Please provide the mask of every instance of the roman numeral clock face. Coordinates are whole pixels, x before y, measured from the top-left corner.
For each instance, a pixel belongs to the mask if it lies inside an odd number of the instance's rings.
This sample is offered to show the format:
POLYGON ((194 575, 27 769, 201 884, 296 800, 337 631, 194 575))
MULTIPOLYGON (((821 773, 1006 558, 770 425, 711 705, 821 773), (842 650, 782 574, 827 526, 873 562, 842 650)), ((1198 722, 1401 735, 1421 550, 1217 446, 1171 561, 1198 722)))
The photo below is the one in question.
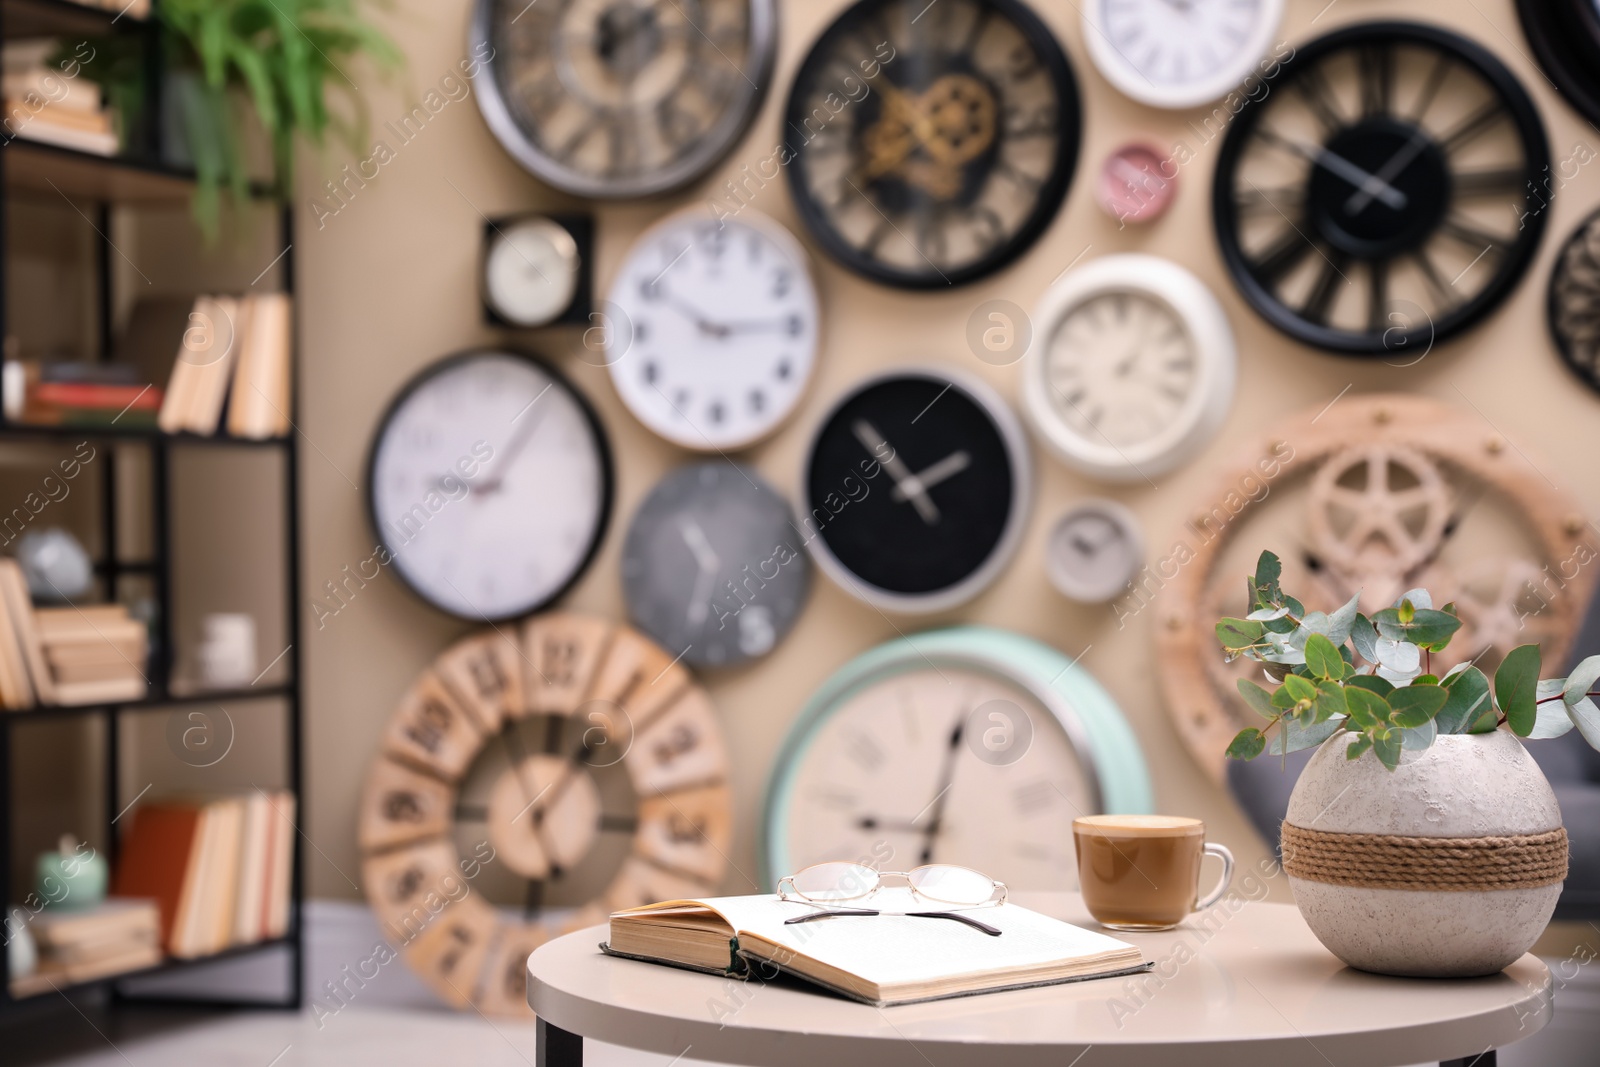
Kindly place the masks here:
POLYGON ((1077 88, 1067 59, 1048 29, 1027 6, 1014 0, 862 0, 839 17, 821 36, 797 74, 786 109, 787 147, 796 155, 787 172, 799 212, 820 244, 845 266, 876 280, 910 289, 962 284, 990 273, 1015 259, 1044 231, 1066 194, 1078 152, 1080 111, 1077 88))
POLYGON ((609 336, 609 371, 623 401, 647 428, 686 449, 710 451, 744 447, 769 434, 795 409, 810 378, 815 360, 819 325, 818 303, 804 250, 782 226, 750 209, 718 222, 696 207, 660 222, 638 239, 611 288, 611 303, 621 313, 609 336))
POLYGON ((775 0, 697 0, 691 3, 615 0, 575 3, 478 0, 472 31, 473 56, 485 59, 488 77, 478 79, 478 102, 486 121, 508 152, 540 179, 573 195, 602 198, 645 197, 680 187, 707 171, 735 144, 757 112, 769 80, 775 51, 775 0))
POLYGON ((1225 261, 1242 294, 1271 324, 1302 341, 1335 351, 1410 361, 1423 355, 1433 343, 1476 323, 1504 299, 1522 276, 1537 246, 1546 215, 1538 184, 1548 177, 1548 148, 1533 102, 1504 65, 1474 42, 1435 27, 1409 23, 1370 23, 1339 30, 1301 47, 1275 80, 1233 120, 1219 158, 1214 189, 1214 221, 1225 261))

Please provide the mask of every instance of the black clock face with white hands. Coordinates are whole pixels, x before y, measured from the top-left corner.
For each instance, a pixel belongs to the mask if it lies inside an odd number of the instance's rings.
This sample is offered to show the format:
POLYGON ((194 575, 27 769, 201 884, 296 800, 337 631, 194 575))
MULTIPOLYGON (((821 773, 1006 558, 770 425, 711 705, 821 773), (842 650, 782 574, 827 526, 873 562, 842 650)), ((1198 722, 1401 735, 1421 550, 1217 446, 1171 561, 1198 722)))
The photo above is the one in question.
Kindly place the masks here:
POLYGON ((1011 263, 1044 231, 1065 197, 1079 151, 1080 109, 1077 86, 1065 55, 1045 24, 1020 0, 863 0, 846 10, 820 37, 797 73, 786 111, 789 183, 801 215, 822 247, 847 267, 876 280, 908 288, 933 288, 969 282, 1011 263))
POLYGON ((1031 500, 1031 464, 1019 423, 998 395, 981 382, 936 368, 897 371, 865 382, 835 406, 813 438, 804 475, 800 517, 803 534, 820 567, 846 591, 887 611, 922 612, 942 610, 970 599, 997 577, 1017 546, 1031 500))
POLYGON ((1249 103, 1232 123, 1219 156, 1213 193, 1214 222, 1225 261, 1244 297, 1272 324, 1296 339, 1337 352, 1411 359, 1488 314, 1512 291, 1535 252, 1546 219, 1540 183, 1548 176, 1548 146, 1534 105, 1509 70, 1485 49, 1458 35, 1422 24, 1386 22, 1352 25, 1304 45, 1284 66, 1270 93, 1249 103))
POLYGON ((766 655, 787 634, 803 608, 810 583, 810 565, 788 503, 750 468, 719 460, 688 465, 669 474, 650 493, 634 517, 624 545, 622 567, 626 600, 634 622, 674 655, 694 666, 727 666, 766 655))

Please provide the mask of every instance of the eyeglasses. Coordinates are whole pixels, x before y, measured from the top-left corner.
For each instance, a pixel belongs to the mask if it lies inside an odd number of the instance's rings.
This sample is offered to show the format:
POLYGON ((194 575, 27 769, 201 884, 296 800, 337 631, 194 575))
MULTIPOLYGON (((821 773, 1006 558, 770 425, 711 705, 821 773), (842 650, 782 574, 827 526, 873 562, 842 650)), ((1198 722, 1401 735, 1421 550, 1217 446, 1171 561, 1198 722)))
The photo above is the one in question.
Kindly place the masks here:
MULTIPOLYGON (((907 872, 881 872, 864 864, 845 862, 828 862, 814 865, 779 880, 776 893, 780 899, 808 904, 826 909, 813 914, 787 919, 786 925, 835 916, 881 915, 886 912, 847 903, 866 900, 885 887, 885 879, 900 879, 915 899, 967 909, 1003 905, 1008 894, 1006 885, 967 867, 944 864, 923 865, 907 872)), ((916 917, 942 918, 960 922, 996 937, 1002 933, 997 928, 952 910, 888 912, 916 917)))

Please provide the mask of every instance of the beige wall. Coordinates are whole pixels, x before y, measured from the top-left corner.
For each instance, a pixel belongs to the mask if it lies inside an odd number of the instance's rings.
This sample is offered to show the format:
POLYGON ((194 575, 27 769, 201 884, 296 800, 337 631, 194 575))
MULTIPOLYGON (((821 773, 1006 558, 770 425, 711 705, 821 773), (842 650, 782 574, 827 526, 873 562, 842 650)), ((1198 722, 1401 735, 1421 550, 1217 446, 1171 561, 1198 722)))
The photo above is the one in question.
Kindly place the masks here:
MULTIPOLYGON (((1150 486, 1106 490, 1041 457, 1040 497, 1019 557, 989 593, 957 612, 929 620, 896 620, 902 629, 957 620, 1008 626, 1077 654, 1120 701, 1146 748, 1162 809, 1199 814, 1248 861, 1265 855, 1232 803, 1207 781, 1178 743, 1159 700, 1150 661, 1149 615, 1119 631, 1111 609, 1070 606, 1042 580, 1046 523, 1072 499, 1088 493, 1115 495, 1139 514, 1152 547, 1165 547, 1217 468, 1281 412, 1328 402, 1343 389, 1418 391, 1460 405, 1465 393, 1517 444, 1544 457, 1542 469, 1590 508, 1600 494, 1595 397, 1564 372, 1546 340, 1541 308, 1553 248, 1600 196, 1600 170, 1584 171, 1557 201, 1541 255, 1508 306, 1482 326, 1407 370, 1340 359, 1290 344, 1244 307, 1225 277, 1211 234, 1207 199, 1217 144, 1202 147, 1184 125, 1189 114, 1151 111, 1124 99, 1099 77, 1085 56, 1075 4, 1041 0, 1036 5, 1069 52, 1083 91, 1086 122, 1083 151, 1071 196, 1044 238, 1015 267, 969 288, 918 295, 873 286, 821 258, 817 265, 825 319, 821 369, 803 408, 778 436, 744 456, 779 486, 793 489, 805 436, 830 399, 873 368, 912 359, 964 366, 1015 399, 1018 370, 979 363, 960 340, 968 314, 981 301, 1001 296, 1030 307, 1053 277, 1078 256, 1144 249, 1174 258, 1208 279, 1228 310, 1241 347, 1241 382, 1224 431, 1191 464, 1150 486), (1136 134, 1162 144, 1184 137, 1196 150, 1171 213, 1148 229, 1120 231, 1092 202, 1089 176, 1109 149, 1136 134)), ((373 551, 363 505, 363 463, 381 409, 404 379, 446 353, 495 339, 481 322, 474 274, 483 214, 554 206, 556 199, 515 165, 490 136, 471 102, 452 103, 320 229, 305 199, 345 157, 305 161, 296 250, 302 270, 305 594, 373 551)), ((309 887, 313 895, 350 897, 358 874, 354 814, 362 774, 396 700, 417 670, 466 627, 433 612, 386 575, 320 628, 307 608, 303 651, 307 674, 309 887)), ((708 675, 733 750, 739 818, 733 861, 754 874, 754 815, 779 740, 806 694, 851 655, 896 634, 892 625, 819 578, 811 603, 788 641, 753 669, 708 675)), ((1516 72, 1542 106, 1554 160, 1600 137, 1559 99, 1530 59, 1509 0, 1451 3, 1290 0, 1284 34, 1294 42, 1354 20, 1405 15, 1450 23, 1485 44, 1516 72)), ((572 336, 547 336, 534 344, 557 360, 598 407, 619 453, 618 518, 593 567, 565 602, 571 608, 621 616, 618 544, 629 515, 658 476, 687 457, 643 430, 620 406, 605 372, 576 360, 572 336)), ((788 0, 775 88, 753 130, 712 179, 664 201, 600 208, 598 281, 608 283, 631 239, 653 218, 696 199, 778 141, 778 112, 801 55, 844 0, 788 0)), ((397 117, 464 56, 469 0, 433 0, 390 23, 409 58, 408 75, 393 85, 356 75, 375 124, 397 117)), ((786 187, 774 182, 756 206, 799 230, 786 187)))

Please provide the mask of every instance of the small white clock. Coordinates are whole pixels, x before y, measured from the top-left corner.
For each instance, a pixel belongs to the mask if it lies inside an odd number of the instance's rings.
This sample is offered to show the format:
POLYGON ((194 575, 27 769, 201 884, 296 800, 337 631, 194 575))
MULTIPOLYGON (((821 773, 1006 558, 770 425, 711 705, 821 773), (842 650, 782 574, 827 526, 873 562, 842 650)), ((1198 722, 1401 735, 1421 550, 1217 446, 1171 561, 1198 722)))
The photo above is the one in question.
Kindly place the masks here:
POLYGON ((578 289, 581 266, 578 244, 569 230, 548 217, 532 215, 492 226, 485 246, 482 268, 483 298, 492 312, 511 326, 534 327, 545 325, 560 317, 571 305, 578 289))
POLYGON ((1176 109, 1192 107, 1214 101, 1245 82, 1265 56, 1283 15, 1283 0, 1089 0, 1082 7, 1084 40, 1090 57, 1103 76, 1122 93, 1139 102, 1158 108, 1176 109))
POLYGON ((1115 501, 1094 498, 1081 501, 1070 508, 1059 518, 1050 533, 1046 549, 1046 566, 1051 583, 1068 599, 1091 604, 1106 603, 1125 591, 1143 563, 1144 549, 1138 521, 1128 509, 1115 501))
POLYGON ((718 221, 699 209, 688 209, 659 222, 638 239, 613 283, 610 298, 627 325, 610 332, 609 371, 623 402, 648 429, 683 448, 705 452, 747 447, 769 434, 795 410, 812 376, 818 342, 819 308, 807 258, 800 244, 778 223, 749 209, 718 221))
POLYGON ((369 515, 381 543, 380 552, 360 565, 363 572, 388 563, 414 592, 441 610, 463 618, 501 620, 536 611, 563 593, 588 566, 603 536, 613 502, 610 451, 599 421, 585 400, 552 368, 522 353, 492 349, 467 352, 430 366, 405 386, 381 422, 368 462, 369 515))
POLYGON ((1218 430, 1230 407, 1236 376, 1236 348, 1226 314, 1210 290, 1192 273, 1171 261, 1141 253, 1101 257, 1059 277, 1046 292, 1033 313, 1035 336, 1042 339, 1025 358, 1023 376, 1024 411, 1037 436, 1060 460, 1092 477, 1114 482, 1144 481, 1187 460, 1218 430))

